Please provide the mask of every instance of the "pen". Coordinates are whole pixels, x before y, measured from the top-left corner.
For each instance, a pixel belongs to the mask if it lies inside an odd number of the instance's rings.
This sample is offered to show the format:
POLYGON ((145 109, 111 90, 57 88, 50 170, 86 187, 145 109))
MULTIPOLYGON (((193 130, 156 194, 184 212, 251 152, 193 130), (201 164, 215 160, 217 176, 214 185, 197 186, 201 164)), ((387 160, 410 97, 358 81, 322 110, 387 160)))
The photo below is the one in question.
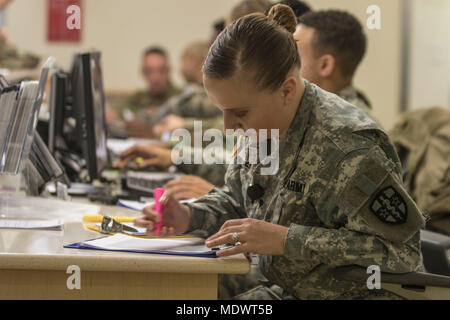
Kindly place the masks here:
POLYGON ((155 223, 155 227, 157 236, 160 236, 161 229, 163 225, 163 203, 160 201, 165 192, 166 191, 162 188, 158 188, 154 190, 155 210, 157 214, 159 214, 161 218, 161 221, 157 223, 155 223))

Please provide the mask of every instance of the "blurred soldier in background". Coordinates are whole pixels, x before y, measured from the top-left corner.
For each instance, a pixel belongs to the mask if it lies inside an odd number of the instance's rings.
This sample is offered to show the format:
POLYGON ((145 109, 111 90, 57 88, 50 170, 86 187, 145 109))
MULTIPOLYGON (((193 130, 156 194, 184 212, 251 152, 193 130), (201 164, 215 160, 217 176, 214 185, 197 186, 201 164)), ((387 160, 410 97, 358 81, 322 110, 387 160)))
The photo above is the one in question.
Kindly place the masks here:
POLYGON ((367 40, 360 22, 352 15, 344 11, 328 10, 307 13, 299 19, 300 23, 297 28, 294 37, 297 42, 302 62, 302 76, 309 81, 316 84, 325 90, 336 94, 348 102, 358 107, 372 117, 372 107, 367 97, 353 86, 353 78, 366 52, 367 40))
POLYGON ((390 134, 401 160, 404 172, 404 180, 407 190, 419 206, 430 218, 428 228, 438 232, 450 235, 450 110, 439 107, 433 107, 407 112, 401 116, 390 134))
POLYGON ((171 69, 167 52, 163 48, 154 46, 145 50, 142 60, 142 67, 141 71, 147 85, 147 89, 138 91, 114 107, 117 112, 119 117, 125 121, 127 130, 131 137, 151 137, 151 131, 160 107, 170 98, 179 93, 178 89, 174 87, 171 81, 171 69))

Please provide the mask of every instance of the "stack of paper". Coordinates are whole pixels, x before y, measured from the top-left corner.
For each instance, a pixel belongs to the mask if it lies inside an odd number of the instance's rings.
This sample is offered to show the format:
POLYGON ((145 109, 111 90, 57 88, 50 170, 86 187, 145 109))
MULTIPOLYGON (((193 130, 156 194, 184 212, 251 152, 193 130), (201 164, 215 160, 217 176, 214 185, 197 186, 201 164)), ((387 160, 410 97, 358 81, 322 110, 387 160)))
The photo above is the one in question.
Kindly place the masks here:
POLYGON ((204 245, 204 240, 198 238, 174 239, 167 238, 165 239, 149 239, 132 237, 122 234, 117 234, 115 235, 94 240, 86 241, 65 246, 65 248, 99 250, 140 253, 159 254, 179 255, 203 257, 216 257, 216 251, 210 249, 204 245))

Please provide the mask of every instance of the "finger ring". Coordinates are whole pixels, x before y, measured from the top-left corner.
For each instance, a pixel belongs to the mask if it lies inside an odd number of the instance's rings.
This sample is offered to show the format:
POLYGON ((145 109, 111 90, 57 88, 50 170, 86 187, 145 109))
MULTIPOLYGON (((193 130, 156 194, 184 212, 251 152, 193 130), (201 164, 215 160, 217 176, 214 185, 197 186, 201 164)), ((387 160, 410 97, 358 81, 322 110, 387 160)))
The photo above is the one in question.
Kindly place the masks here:
POLYGON ((235 232, 234 234, 233 232, 232 239, 235 245, 238 241, 239 243, 239 236, 237 232, 235 232))

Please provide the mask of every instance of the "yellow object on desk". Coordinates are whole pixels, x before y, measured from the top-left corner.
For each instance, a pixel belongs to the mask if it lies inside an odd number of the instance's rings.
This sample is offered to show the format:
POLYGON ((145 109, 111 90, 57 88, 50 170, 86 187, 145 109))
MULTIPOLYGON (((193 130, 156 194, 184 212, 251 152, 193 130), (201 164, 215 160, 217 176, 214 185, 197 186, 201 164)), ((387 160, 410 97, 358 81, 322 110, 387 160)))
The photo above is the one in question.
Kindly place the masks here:
MULTIPOLYGON (((104 216, 102 215, 87 215, 83 217, 83 222, 90 223, 101 223, 103 220, 104 216)), ((125 222, 135 222, 133 221, 137 218, 135 217, 111 217, 118 222, 124 223, 125 222)))
MULTIPOLYGON (((104 217, 103 215, 87 215, 83 217, 83 225, 85 229, 97 232, 100 232, 100 228, 95 224, 102 222, 104 217)), ((136 217, 111 217, 118 222, 123 223, 129 223, 134 222, 135 218, 136 217)), ((161 238, 174 239, 187 239, 196 238, 193 236, 186 235, 182 235, 180 236, 175 236, 163 237, 161 238)), ((154 238, 160 238, 162 237, 152 236, 134 236, 130 234, 128 234, 129 236, 136 237, 141 238, 139 237, 154 238)))

